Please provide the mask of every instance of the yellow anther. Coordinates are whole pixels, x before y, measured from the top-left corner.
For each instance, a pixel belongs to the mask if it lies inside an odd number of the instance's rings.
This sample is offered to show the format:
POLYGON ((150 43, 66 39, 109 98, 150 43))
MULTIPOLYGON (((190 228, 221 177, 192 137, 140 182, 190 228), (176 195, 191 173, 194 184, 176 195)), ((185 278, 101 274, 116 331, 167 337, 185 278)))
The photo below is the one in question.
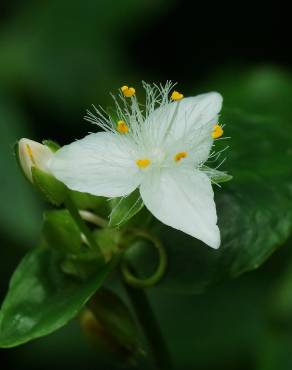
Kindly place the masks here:
POLYGON ((120 120, 117 123, 117 131, 122 134, 126 134, 129 130, 129 128, 125 122, 126 121, 120 120))
POLYGON ((126 86, 122 86, 121 89, 122 92, 125 97, 131 97, 135 95, 135 89, 133 87, 129 87, 125 85, 126 86))
POLYGON ((171 95, 171 99, 175 101, 181 100, 184 96, 183 94, 178 92, 179 91, 174 90, 176 91, 173 91, 171 95))
POLYGON ((223 135, 223 131, 222 127, 218 124, 216 124, 215 126, 214 124, 212 135, 213 138, 216 139, 222 136, 223 135))
POLYGON ((27 152, 30 158, 31 161, 35 166, 36 164, 35 160, 33 156, 33 152, 29 144, 26 144, 26 146, 27 152))
POLYGON ((188 155, 188 153, 184 151, 182 152, 177 153, 174 157, 174 160, 178 162, 179 161, 182 159, 187 157, 188 155))
POLYGON ((136 160, 136 163, 139 168, 143 168, 143 169, 149 166, 151 162, 150 160, 146 158, 147 159, 140 159, 136 160))

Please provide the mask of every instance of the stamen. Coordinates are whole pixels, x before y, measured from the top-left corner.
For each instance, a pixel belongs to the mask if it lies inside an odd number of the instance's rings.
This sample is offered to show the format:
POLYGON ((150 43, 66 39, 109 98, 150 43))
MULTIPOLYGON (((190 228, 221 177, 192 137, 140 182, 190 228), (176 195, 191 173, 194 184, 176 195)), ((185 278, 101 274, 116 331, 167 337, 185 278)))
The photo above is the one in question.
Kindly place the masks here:
POLYGON ((215 126, 214 124, 212 135, 213 138, 216 139, 222 136, 224 131, 223 131, 222 127, 218 124, 216 124, 215 126))
POLYGON ((182 99, 184 96, 183 94, 178 92, 179 91, 174 90, 171 95, 171 100, 177 101, 182 99))
POLYGON ((127 97, 133 97, 131 96, 135 95, 135 89, 133 87, 129 87, 126 85, 125 85, 121 87, 121 90, 124 96, 127 97))
POLYGON ((31 161, 35 166, 36 164, 35 160, 33 156, 33 152, 29 144, 26 144, 27 151, 31 161))
POLYGON ((177 153, 174 157, 174 160, 177 162, 184 158, 186 158, 188 155, 188 153, 184 151, 182 152, 177 153))
POLYGON ((128 133, 129 129, 129 128, 125 121, 121 120, 120 119, 117 123, 117 131, 122 134, 124 134, 128 133))
POLYGON ((140 159, 136 160, 136 163, 139 168, 145 168, 149 166, 151 162, 149 159, 145 158, 146 159, 140 159))

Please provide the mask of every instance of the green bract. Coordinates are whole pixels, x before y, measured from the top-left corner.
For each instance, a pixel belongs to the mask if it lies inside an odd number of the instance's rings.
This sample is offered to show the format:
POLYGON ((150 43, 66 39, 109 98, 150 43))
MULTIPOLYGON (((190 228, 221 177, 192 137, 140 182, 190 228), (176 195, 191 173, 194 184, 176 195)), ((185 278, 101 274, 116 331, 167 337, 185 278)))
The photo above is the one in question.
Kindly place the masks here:
POLYGON ((113 208, 110 215, 110 220, 109 225, 113 227, 120 227, 127 223, 130 219, 136 215, 143 207, 143 202, 138 190, 136 190, 127 197, 117 198, 112 201, 112 206, 113 208))
POLYGON ((57 210, 55 211, 49 211, 45 212, 44 216, 43 231, 44 236, 49 246, 65 253, 79 253, 81 249, 82 241, 81 235, 80 231, 75 222, 67 210, 57 210))

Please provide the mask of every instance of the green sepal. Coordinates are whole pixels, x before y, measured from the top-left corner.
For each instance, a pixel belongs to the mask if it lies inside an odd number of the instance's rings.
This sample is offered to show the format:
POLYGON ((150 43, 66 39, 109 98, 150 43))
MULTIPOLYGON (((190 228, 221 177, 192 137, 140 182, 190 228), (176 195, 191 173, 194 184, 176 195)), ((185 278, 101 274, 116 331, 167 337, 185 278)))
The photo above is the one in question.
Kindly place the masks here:
POLYGON ((43 194, 47 201, 51 203, 56 206, 60 206, 63 202, 66 196, 67 187, 62 183, 50 174, 43 171, 36 167, 32 167, 31 169, 33 181, 34 186, 43 194))
POLYGON ((142 352, 137 327, 133 318, 132 314, 129 309, 121 299, 114 293, 106 289, 101 289, 91 298, 87 305, 88 309, 84 310, 80 316, 80 322, 81 326, 91 341, 100 349, 114 354, 124 362, 127 363, 133 363, 136 355, 142 352))
POLYGON ((70 214, 67 210, 55 210, 51 211, 44 212, 43 234, 48 245, 53 248, 61 251, 64 253, 79 253, 81 249, 82 245, 82 240, 80 231, 74 220, 70 214))
POLYGON ((54 153, 58 150, 59 150, 61 146, 59 144, 52 140, 44 140, 43 139, 42 144, 46 146, 54 153))
POLYGON ((109 224, 110 227, 120 227, 127 223, 127 222, 139 212, 141 211, 144 205, 142 199, 138 190, 136 190, 127 197, 117 198, 112 201, 112 211, 110 215, 110 219, 109 224))

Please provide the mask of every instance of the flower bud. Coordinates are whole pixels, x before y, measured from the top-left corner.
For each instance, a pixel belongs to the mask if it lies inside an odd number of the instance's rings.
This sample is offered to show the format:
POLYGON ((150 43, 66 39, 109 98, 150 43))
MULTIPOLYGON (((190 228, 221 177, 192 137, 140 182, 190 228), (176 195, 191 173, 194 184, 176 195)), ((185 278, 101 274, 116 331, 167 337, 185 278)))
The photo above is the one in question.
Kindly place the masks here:
POLYGON ((16 154, 17 154, 20 166, 28 180, 33 183, 32 167, 35 167, 43 171, 43 172, 50 173, 47 164, 54 152, 47 146, 39 143, 29 139, 23 138, 19 140, 16 150, 16 154))
POLYGON ((42 144, 28 139, 22 138, 15 147, 18 162, 25 176, 46 199, 48 201, 54 205, 58 206, 62 204, 66 195, 66 186, 54 177, 49 169, 49 162, 55 152, 58 148, 57 144, 50 141, 46 141, 42 144))
POLYGON ((121 299, 114 293, 106 289, 102 289, 97 291, 87 304, 87 309, 83 311, 79 317, 81 326, 85 333, 93 344, 101 349, 114 355, 125 364, 134 364, 137 356, 144 353, 139 340, 138 329, 130 311, 121 299))

